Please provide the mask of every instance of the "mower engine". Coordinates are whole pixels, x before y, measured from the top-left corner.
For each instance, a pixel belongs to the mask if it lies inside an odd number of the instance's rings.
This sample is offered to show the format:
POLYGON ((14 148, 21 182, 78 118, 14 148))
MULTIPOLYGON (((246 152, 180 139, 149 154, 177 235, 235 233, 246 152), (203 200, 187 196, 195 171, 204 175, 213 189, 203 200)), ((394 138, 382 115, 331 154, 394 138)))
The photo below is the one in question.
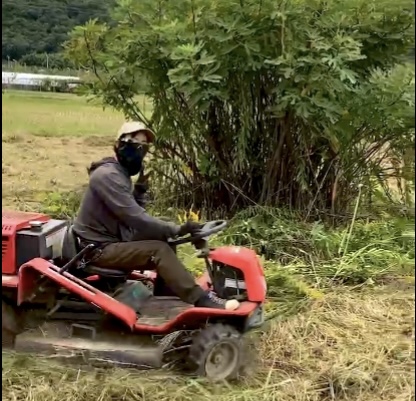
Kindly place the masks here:
POLYGON ((230 299, 247 300, 247 288, 242 271, 231 266, 218 262, 214 262, 212 265, 212 282, 214 290, 218 295, 220 297, 224 299, 230 299))
POLYGON ((68 222, 61 220, 55 220, 46 215, 35 213, 7 212, 2 212, 2 275, 15 275, 19 267, 34 258, 42 258, 48 260, 53 260, 61 258, 62 242, 68 226, 68 222))
POLYGON ((207 267, 214 292, 220 297, 224 299, 235 299, 242 301, 263 302, 267 288, 263 269, 255 252, 246 248, 234 246, 227 246, 214 249, 209 254, 207 261, 207 267))

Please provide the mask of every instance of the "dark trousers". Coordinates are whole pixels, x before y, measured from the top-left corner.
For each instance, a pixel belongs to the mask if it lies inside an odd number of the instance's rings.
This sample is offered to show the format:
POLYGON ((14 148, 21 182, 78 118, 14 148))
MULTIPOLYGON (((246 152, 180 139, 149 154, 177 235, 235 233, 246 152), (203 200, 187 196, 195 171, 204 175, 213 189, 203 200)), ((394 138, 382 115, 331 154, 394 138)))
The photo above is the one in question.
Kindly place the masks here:
POLYGON ((98 258, 94 258, 93 264, 99 267, 123 270, 144 270, 153 267, 171 290, 183 301, 190 304, 194 304, 204 293, 201 287, 195 283, 195 279, 180 261, 172 248, 166 242, 153 240, 146 240, 144 241, 137 241, 113 243, 105 246, 102 250, 101 254, 98 258))

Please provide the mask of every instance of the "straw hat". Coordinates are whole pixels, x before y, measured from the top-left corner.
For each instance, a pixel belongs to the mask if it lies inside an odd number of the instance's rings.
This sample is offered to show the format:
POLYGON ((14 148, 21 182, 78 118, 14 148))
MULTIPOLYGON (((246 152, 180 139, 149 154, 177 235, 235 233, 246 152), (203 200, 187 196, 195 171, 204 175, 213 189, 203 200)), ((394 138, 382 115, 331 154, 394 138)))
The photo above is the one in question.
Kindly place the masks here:
POLYGON ((156 136, 154 132, 148 128, 147 129, 146 125, 141 122, 135 121, 130 121, 123 123, 121 127, 118 131, 116 139, 117 141, 120 140, 123 135, 131 134, 139 132, 142 132, 146 134, 149 143, 153 143, 155 140, 156 136))

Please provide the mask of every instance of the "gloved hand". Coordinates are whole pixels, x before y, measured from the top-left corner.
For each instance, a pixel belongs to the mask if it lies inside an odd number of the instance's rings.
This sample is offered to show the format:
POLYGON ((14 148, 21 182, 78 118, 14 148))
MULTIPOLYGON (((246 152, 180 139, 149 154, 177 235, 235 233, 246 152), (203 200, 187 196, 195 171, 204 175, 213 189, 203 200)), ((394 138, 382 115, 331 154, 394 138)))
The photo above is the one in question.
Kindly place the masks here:
POLYGON ((144 173, 144 170, 142 169, 134 186, 133 193, 133 195, 136 201, 141 207, 145 208, 145 207, 148 202, 148 200, 146 194, 149 188, 149 184, 148 182, 150 174, 149 172, 146 176, 144 173))
POLYGON ((134 192, 138 194, 143 194, 148 191, 149 185, 149 178, 151 174, 151 172, 147 173, 149 174, 144 174, 144 169, 142 169, 140 173, 134 186, 134 192))
POLYGON ((136 202, 139 206, 145 209, 149 201, 149 195, 144 192, 141 193, 135 188, 133 195, 136 202))
POLYGON ((135 195, 141 195, 145 194, 148 190, 149 187, 148 184, 142 183, 136 183, 134 186, 134 187, 133 191, 135 195))
POLYGON ((193 234, 200 230, 200 229, 204 226, 199 223, 191 221, 187 221, 187 222, 181 225, 180 227, 177 235, 180 236, 184 236, 188 234, 193 234))

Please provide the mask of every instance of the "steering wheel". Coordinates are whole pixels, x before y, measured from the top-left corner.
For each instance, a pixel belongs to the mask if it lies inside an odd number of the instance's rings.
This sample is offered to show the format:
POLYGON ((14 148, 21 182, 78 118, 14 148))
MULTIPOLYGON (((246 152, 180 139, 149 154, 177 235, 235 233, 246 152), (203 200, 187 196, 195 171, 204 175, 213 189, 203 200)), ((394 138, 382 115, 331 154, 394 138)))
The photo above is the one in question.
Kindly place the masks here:
POLYGON ((196 240, 200 239, 204 239, 210 236, 224 230, 227 225, 227 221, 223 220, 217 220, 215 221, 210 221, 204 224, 197 234, 194 234, 184 238, 180 238, 175 240, 171 239, 168 240, 168 243, 173 246, 182 245, 182 244, 194 242, 196 240))

